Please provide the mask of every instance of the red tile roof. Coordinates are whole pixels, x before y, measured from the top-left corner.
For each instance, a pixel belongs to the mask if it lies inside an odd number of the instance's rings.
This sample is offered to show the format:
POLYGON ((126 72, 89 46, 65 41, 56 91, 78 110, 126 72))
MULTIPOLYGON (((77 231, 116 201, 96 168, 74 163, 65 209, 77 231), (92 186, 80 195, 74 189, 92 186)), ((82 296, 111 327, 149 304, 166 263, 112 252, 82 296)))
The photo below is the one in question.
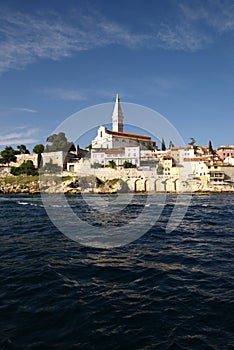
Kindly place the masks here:
POLYGON ((95 153, 100 153, 115 154, 120 154, 120 153, 124 154, 126 152, 122 149, 101 149, 97 150, 93 149, 92 151, 95 153))
POLYGON ((106 130, 107 133, 112 135, 117 138, 129 138, 134 140, 148 142, 154 142, 151 138, 151 137, 143 135, 137 134, 128 133, 124 132, 118 132, 110 130, 106 130))

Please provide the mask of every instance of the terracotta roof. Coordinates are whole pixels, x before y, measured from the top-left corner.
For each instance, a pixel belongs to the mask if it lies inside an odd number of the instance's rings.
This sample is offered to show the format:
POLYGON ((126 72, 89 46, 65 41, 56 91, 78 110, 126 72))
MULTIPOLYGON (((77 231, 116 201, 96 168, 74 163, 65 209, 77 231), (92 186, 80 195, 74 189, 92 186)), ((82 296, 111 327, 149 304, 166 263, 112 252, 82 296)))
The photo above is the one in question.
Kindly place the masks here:
POLYGON ((171 151, 184 150, 190 150, 194 148, 191 146, 175 146, 170 148, 171 151))
POLYGON ((106 129, 106 131, 107 133, 112 135, 117 138, 129 138, 141 141, 150 142, 154 142, 151 138, 151 137, 143 135, 137 134, 128 133, 124 132, 118 132, 106 129))
POLYGON ((194 161, 206 161, 207 159, 208 158, 201 157, 197 157, 195 158, 184 158, 183 160, 187 162, 194 161))
POLYGON ((234 145, 229 145, 231 146, 221 146, 217 148, 217 150, 226 149, 234 149, 234 145))
POLYGON ((95 149, 91 150, 95 153, 100 153, 115 154, 120 154, 120 153, 124 154, 126 152, 122 149, 101 149, 96 151, 95 149))

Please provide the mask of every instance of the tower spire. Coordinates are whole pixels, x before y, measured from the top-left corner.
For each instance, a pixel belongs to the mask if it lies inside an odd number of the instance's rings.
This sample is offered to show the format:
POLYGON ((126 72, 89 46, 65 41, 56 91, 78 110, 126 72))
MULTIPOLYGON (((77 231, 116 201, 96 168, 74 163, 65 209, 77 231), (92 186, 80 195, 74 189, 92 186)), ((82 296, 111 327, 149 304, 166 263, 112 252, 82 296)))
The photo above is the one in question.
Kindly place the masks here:
POLYGON ((116 97, 116 99, 114 108, 112 116, 112 130, 115 131, 119 132, 123 132, 123 117, 124 119, 123 113, 121 108, 119 95, 117 92, 116 97))

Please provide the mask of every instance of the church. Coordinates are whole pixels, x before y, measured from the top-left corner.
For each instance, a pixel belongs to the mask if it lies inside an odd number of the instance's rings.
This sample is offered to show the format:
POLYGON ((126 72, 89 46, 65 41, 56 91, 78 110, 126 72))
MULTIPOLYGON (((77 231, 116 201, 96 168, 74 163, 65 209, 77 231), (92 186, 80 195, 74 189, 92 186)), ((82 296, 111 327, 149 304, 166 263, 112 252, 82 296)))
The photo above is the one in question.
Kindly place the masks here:
POLYGON ((127 147, 135 146, 139 146, 141 150, 152 149, 156 149, 156 143, 148 136, 141 135, 139 134, 135 134, 124 132, 124 125, 123 121, 124 117, 120 103, 119 95, 117 93, 113 112, 112 117, 112 130, 108 130, 105 126, 100 126, 98 129, 98 134, 94 140, 93 138, 92 145, 92 149, 124 149, 127 147))

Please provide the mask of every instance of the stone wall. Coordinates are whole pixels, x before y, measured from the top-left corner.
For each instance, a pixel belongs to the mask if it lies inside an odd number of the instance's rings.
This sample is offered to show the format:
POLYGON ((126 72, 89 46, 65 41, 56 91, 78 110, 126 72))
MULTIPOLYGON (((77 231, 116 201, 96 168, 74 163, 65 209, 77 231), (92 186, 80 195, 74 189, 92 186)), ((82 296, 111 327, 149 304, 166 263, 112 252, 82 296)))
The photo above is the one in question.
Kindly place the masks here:
POLYGON ((31 160, 33 163, 35 167, 37 167, 37 163, 38 155, 36 154, 18 154, 20 155, 16 155, 17 159, 16 162, 12 162, 10 163, 10 167, 14 166, 17 167, 21 165, 23 163, 29 160, 31 160))

